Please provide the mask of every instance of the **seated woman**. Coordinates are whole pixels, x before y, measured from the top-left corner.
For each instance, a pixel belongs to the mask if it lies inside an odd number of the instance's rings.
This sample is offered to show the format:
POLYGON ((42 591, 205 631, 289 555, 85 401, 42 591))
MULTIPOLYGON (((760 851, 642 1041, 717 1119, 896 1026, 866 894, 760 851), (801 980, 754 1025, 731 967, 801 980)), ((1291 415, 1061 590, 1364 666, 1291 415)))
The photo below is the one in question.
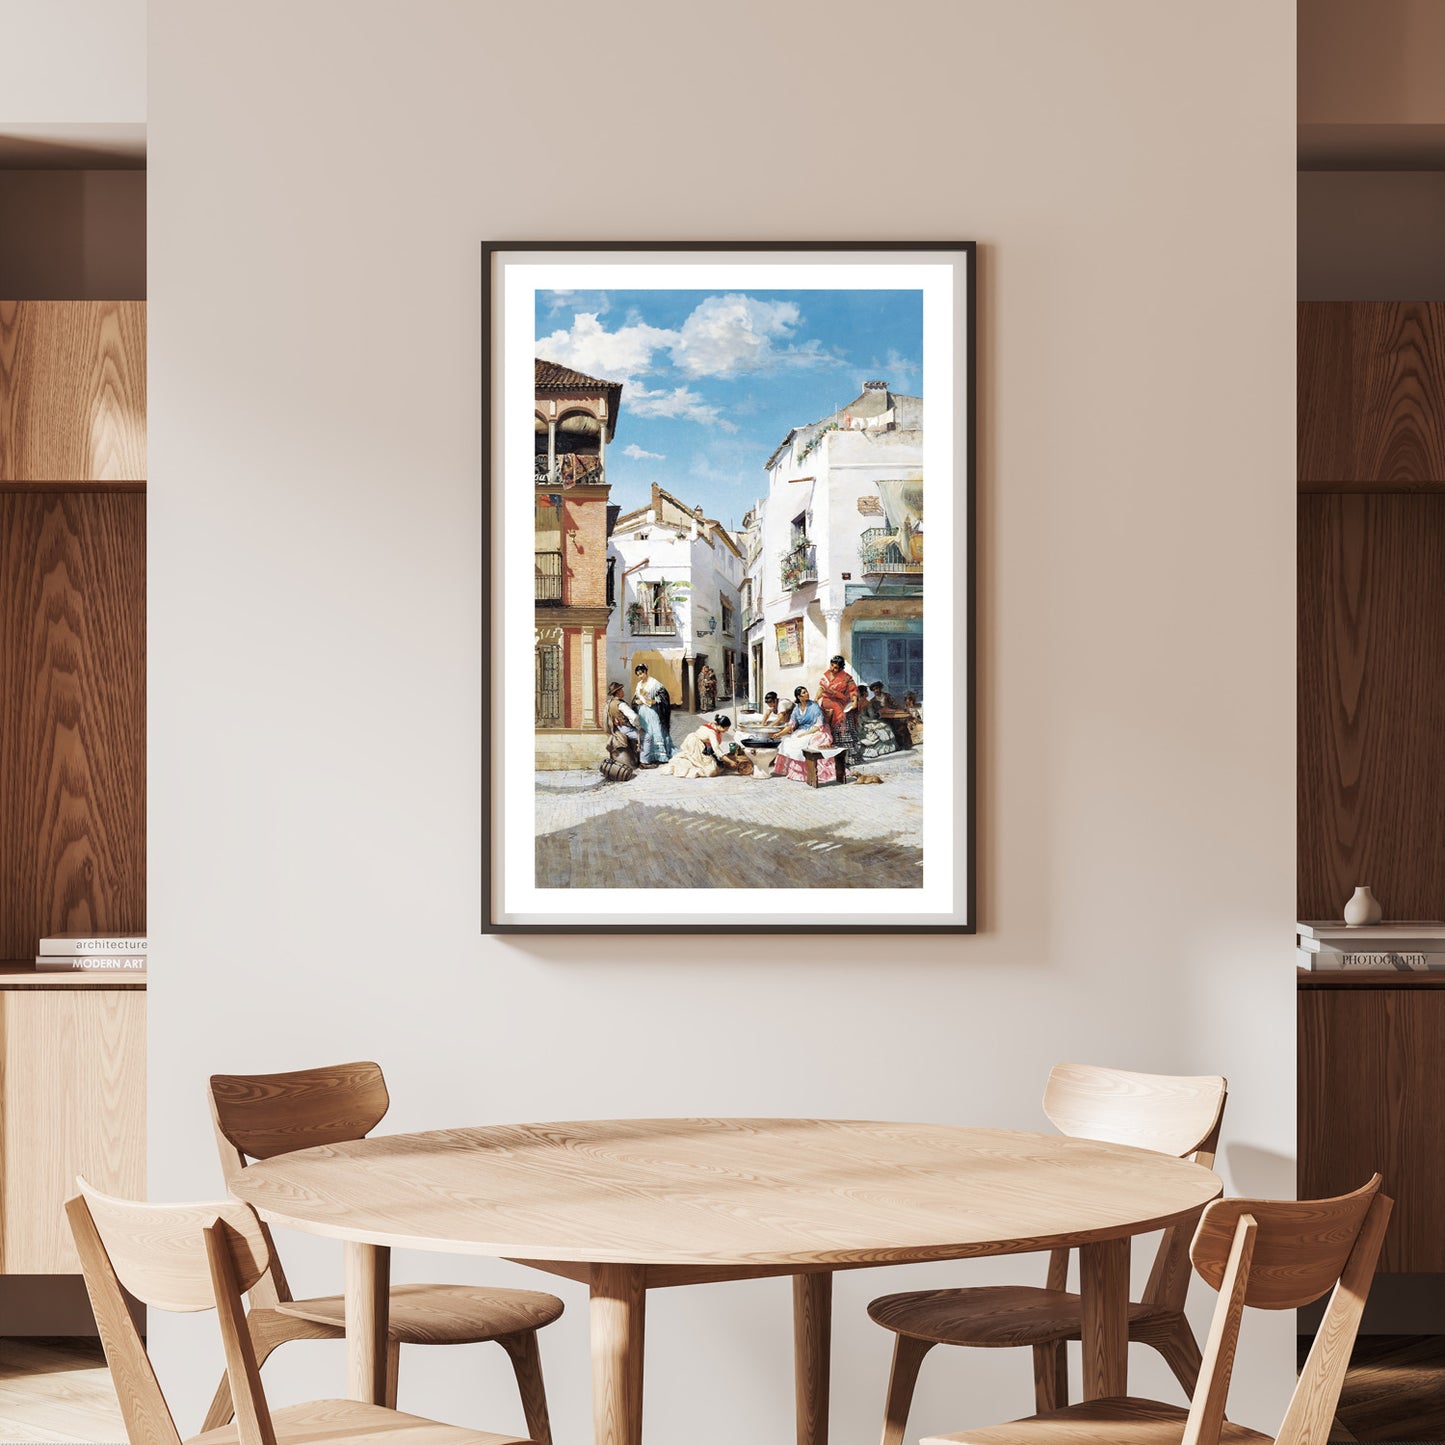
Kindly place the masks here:
POLYGON ((651 678, 646 664, 637 664, 634 669, 635 685, 633 704, 637 714, 640 734, 640 767, 646 769, 654 767, 670 759, 676 750, 669 733, 671 705, 666 687, 659 680, 651 678))
POLYGON ((743 745, 750 748, 776 748, 779 744, 779 737, 793 710, 792 703, 780 707, 778 695, 771 691, 765 695, 762 721, 755 726, 754 732, 742 739, 743 745))
MULTIPOLYGON (((881 681, 872 683, 868 704, 859 710, 859 750, 862 761, 872 761, 910 746, 906 732, 897 721, 883 717, 883 710, 898 711, 881 681)), ((860 688, 860 698, 864 690, 860 688)))
POLYGON ((705 721, 680 744, 671 760, 659 767, 659 773, 684 778, 708 778, 716 776, 720 770, 719 757, 724 751, 723 736, 731 726, 731 719, 725 715, 719 715, 709 723, 705 721))
MULTIPOLYGON (((833 737, 824 719, 823 711, 816 700, 811 699, 807 688, 799 685, 794 692, 795 701, 788 724, 782 729, 772 776, 806 781, 804 752, 832 749, 833 737)), ((833 757, 820 761, 818 776, 820 781, 831 781, 836 773, 833 757)))

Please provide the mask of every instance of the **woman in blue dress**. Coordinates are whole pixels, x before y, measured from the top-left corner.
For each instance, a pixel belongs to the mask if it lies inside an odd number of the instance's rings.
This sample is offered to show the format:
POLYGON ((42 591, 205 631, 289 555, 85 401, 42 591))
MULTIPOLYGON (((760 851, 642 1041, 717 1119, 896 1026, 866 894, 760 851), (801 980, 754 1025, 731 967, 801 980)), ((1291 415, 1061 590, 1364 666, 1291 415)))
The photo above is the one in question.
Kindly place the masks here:
MULTIPOLYGON (((833 739, 819 703, 811 698, 807 687, 800 686, 795 689, 795 701, 788 724, 782 731, 773 770, 774 776, 798 779, 805 778, 804 752, 832 747, 833 739)), ((827 767, 831 774, 831 762, 827 767)))
POLYGON ((640 767, 646 769, 669 761, 677 750, 670 736, 670 698, 664 684, 650 677, 647 665, 638 663, 633 670, 636 683, 633 702, 638 715, 640 732, 640 767))

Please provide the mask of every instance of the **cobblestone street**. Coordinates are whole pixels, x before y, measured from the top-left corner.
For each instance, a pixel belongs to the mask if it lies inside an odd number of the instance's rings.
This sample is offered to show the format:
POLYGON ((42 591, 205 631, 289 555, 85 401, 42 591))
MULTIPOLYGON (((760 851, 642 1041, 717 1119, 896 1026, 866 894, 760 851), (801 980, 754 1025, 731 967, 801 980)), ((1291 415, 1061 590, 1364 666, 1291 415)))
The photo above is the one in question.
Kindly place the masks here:
MULTIPOLYGON (((687 780, 646 770, 627 783, 607 783, 594 770, 536 773, 537 885, 544 887, 713 887, 916 888, 922 886, 922 747, 863 764, 859 771, 883 778, 879 785, 849 783, 815 789, 770 775, 687 780)), ((672 735, 680 740, 697 724, 693 714, 674 713, 672 735)), ((760 769, 771 769, 771 755, 759 751, 760 769)))

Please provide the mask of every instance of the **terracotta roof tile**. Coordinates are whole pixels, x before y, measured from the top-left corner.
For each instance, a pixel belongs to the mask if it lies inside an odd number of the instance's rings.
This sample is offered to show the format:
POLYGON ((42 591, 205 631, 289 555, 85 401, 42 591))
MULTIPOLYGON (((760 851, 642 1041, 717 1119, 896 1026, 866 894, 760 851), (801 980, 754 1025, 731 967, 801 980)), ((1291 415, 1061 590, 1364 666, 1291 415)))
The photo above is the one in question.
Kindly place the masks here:
POLYGON ((589 376, 551 361, 537 358, 535 362, 535 386, 540 389, 552 388, 565 389, 574 389, 591 387, 608 388, 621 387, 621 382, 603 380, 589 376))

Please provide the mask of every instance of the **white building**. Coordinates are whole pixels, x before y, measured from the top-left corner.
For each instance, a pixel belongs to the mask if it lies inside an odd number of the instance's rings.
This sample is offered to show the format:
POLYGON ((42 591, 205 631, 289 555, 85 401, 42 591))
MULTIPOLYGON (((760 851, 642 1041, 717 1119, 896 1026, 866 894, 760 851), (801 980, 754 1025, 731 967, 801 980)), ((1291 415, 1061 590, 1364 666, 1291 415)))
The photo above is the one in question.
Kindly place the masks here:
POLYGON ((800 683, 815 691, 831 656, 842 653, 855 676, 866 684, 881 680, 893 694, 923 693, 923 618, 922 399, 892 394, 884 381, 869 381, 857 400, 819 421, 791 430, 767 462, 768 491, 744 521, 743 537, 747 560, 743 595, 750 599, 746 637, 754 701, 771 689, 787 700, 800 683))
POLYGON ((742 661, 740 593, 744 558, 737 540, 721 525, 654 484, 651 505, 620 516, 614 524, 608 547, 610 590, 615 602, 607 634, 608 681, 622 681, 629 697, 633 686, 633 667, 640 661, 668 688, 675 706, 692 711, 700 707, 696 678, 705 660, 717 676, 717 706, 738 693, 742 661))

